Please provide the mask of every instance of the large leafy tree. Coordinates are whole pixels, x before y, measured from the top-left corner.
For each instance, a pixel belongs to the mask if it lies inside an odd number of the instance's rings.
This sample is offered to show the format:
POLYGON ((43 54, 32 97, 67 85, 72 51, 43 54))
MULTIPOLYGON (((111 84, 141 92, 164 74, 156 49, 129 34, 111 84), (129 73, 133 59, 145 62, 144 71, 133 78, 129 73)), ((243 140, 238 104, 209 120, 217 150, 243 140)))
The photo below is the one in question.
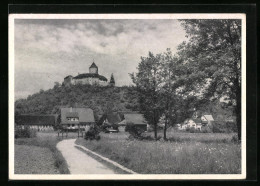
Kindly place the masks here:
POLYGON ((165 117, 164 134, 164 140, 167 140, 166 133, 168 126, 177 122, 178 113, 181 109, 182 105, 178 104, 181 102, 182 98, 180 94, 181 92, 182 91, 178 90, 182 85, 180 78, 182 75, 182 69, 181 65, 176 57, 172 53, 170 49, 168 48, 166 52, 161 55, 160 68, 160 75, 162 79, 161 98, 161 103, 164 109, 163 108, 163 113, 165 117))
POLYGON ((205 99, 205 100, 224 99, 234 106, 234 112, 237 118, 238 138, 241 139, 241 20, 180 20, 186 32, 187 42, 184 42, 179 46, 178 51, 179 59, 182 61, 183 65, 186 69, 186 82, 184 88, 190 93, 196 93, 205 99))
POLYGON ((139 64, 137 68, 138 71, 135 75, 134 73, 130 74, 134 84, 135 84, 138 91, 139 97, 140 108, 144 113, 145 118, 147 119, 149 123, 153 124, 154 132, 154 136, 157 141, 157 125, 161 114, 162 108, 163 110, 161 103, 161 90, 163 85, 160 67, 161 65, 161 54, 155 55, 150 52, 149 53, 148 57, 141 57, 141 61, 139 64))

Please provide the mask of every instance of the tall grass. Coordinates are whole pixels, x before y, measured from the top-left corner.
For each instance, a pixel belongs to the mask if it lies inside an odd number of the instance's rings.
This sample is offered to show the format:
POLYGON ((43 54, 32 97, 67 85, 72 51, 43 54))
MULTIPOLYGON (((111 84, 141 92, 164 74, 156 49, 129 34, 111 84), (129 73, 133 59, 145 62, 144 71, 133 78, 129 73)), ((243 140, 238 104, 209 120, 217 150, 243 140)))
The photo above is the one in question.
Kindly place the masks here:
POLYGON ((68 166, 66 161, 62 155, 60 151, 58 151, 56 147, 57 143, 63 138, 58 138, 56 133, 52 132, 53 133, 43 133, 39 132, 41 133, 37 133, 37 137, 31 138, 20 138, 15 140, 15 144, 20 145, 25 145, 34 146, 45 147, 51 150, 53 157, 55 160, 55 165, 58 169, 61 174, 69 174, 69 171, 68 166))
POLYGON ((100 141, 87 141, 79 138, 76 143, 84 146, 127 167, 139 173, 150 174, 237 174, 241 172, 241 153, 240 144, 232 142, 232 136, 217 134, 199 134, 182 133, 175 135, 180 140, 167 142, 161 141, 147 141, 127 140, 127 133, 121 133, 117 134, 102 134, 100 141))

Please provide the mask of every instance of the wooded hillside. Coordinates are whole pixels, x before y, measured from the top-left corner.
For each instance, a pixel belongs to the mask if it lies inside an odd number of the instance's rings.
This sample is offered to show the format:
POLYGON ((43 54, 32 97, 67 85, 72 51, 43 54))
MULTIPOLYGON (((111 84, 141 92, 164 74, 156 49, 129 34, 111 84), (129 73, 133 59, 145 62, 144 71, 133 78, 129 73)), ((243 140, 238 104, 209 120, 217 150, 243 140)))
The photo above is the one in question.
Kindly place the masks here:
MULTIPOLYGON (((135 87, 105 87, 85 85, 74 85, 69 87, 63 86, 54 86, 54 88, 44 91, 42 90, 39 92, 29 96, 27 99, 20 99, 15 102, 15 110, 16 114, 60 114, 60 107, 88 107, 94 110, 95 115, 99 115, 109 111, 141 111, 140 108, 138 98, 138 94, 135 87)), ((179 123, 184 121, 187 117, 191 117, 194 107, 203 112, 204 113, 212 114, 216 120, 224 120, 232 117, 232 107, 224 103, 216 102, 209 103, 206 101, 201 101, 194 99, 190 100, 182 100, 181 106, 177 112, 178 117, 175 123, 179 123)))
POLYGON ((55 88, 44 91, 42 90, 39 92, 29 96, 27 99, 20 99, 15 102, 15 110, 16 114, 23 114, 27 113, 34 114, 60 114, 60 107, 86 107, 90 108, 94 110, 95 114, 102 114, 107 111, 125 111, 138 110, 138 98, 136 93, 134 87, 107 87, 84 85, 74 85, 69 87, 65 86, 53 86, 55 88))

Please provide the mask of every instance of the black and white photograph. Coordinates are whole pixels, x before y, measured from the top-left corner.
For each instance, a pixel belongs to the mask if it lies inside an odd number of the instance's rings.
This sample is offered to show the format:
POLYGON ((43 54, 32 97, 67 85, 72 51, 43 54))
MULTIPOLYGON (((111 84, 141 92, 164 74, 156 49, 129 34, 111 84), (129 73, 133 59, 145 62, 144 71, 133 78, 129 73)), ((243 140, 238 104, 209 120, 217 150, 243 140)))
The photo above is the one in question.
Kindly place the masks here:
POLYGON ((246 14, 65 14, 10 14, 9 20, 9 179, 27 179, 31 180, 66 179, 142 179, 246 179, 246 173, 246 61, 246 32, 246 14))

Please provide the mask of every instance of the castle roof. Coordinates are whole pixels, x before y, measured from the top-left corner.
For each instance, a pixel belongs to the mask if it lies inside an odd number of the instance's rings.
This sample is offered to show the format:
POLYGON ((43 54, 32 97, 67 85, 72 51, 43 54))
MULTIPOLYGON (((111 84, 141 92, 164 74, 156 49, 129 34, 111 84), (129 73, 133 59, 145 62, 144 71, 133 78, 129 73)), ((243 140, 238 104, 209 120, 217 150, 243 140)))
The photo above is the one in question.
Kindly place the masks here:
POLYGON ((89 68, 98 68, 96 64, 93 62, 89 68))
POLYGON ((103 76, 98 74, 88 73, 83 73, 85 74, 80 74, 73 78, 73 79, 77 79, 92 78, 99 78, 99 80, 106 81, 107 81, 107 78, 103 76))

